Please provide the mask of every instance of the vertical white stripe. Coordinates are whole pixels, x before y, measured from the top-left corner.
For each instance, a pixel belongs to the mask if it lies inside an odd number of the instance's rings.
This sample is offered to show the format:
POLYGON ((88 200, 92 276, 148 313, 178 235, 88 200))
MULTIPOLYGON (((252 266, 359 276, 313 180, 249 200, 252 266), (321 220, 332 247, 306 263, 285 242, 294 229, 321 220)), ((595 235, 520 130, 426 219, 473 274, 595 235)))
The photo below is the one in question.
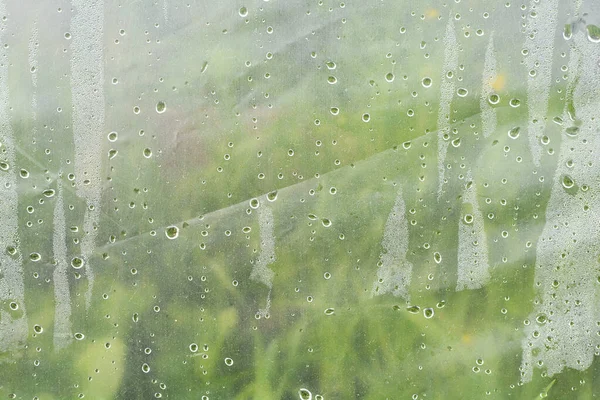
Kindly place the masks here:
POLYGON ((438 134, 438 188, 437 199, 441 197, 445 174, 445 162, 449 140, 444 140, 444 135, 449 135, 450 131, 450 118, 451 104, 454 97, 455 89, 454 79, 457 77, 448 78, 447 74, 450 70, 454 74, 458 64, 458 47, 455 31, 454 23, 451 15, 449 15, 444 38, 444 59, 442 73, 440 77, 440 99, 437 124, 438 134))
MULTIPOLYGON (((18 310, 1 311, 0 316, 0 351, 9 351, 26 339, 28 327, 24 298, 24 288, 22 259, 19 248, 18 225, 18 202, 16 161, 14 137, 9 112, 9 100, 8 67, 9 63, 6 48, 1 47, 0 58, 0 147, 1 151, 0 160, 9 166, 9 170, 0 172, 0 192, 2 199, 0 203, 0 242, 3 247, 0 251, 0 303, 8 304, 14 301, 18 306, 18 310), (13 256, 9 255, 6 250, 7 245, 17 248, 17 253, 13 256)), ((0 28, 0 43, 5 43, 6 25, 2 24, 0 28)), ((6 15, 6 7, 4 0, 0 0, 0 15, 6 15)))
POLYGON ((403 298, 409 301, 409 290, 412 274, 412 265, 406 258, 409 240, 408 223, 405 216, 405 203, 403 199, 402 190, 399 188, 394 204, 386 222, 382 244, 383 251, 380 255, 379 266, 377 273, 377 278, 373 285, 372 294, 379 295, 390 293, 403 298))
POLYGON ((81 254, 86 263, 86 273, 89 287, 86 296, 86 307, 90 306, 94 280, 94 275, 90 260, 95 248, 96 230, 99 222, 102 190, 101 170, 102 162, 102 141, 105 115, 104 104, 104 77, 103 40, 104 5, 103 0, 72 0, 74 11, 70 26, 72 36, 71 45, 71 89, 73 108, 73 128, 75 151, 75 166, 77 194, 85 200, 87 206, 83 224, 84 234, 81 243, 81 254))
POLYGON ((56 350, 66 347, 70 342, 72 337, 71 330, 71 301, 68 278, 68 268, 66 234, 66 226, 62 184, 59 176, 57 195, 54 212, 53 229, 53 250, 54 258, 57 263, 53 273, 55 305, 54 330, 53 343, 56 350))

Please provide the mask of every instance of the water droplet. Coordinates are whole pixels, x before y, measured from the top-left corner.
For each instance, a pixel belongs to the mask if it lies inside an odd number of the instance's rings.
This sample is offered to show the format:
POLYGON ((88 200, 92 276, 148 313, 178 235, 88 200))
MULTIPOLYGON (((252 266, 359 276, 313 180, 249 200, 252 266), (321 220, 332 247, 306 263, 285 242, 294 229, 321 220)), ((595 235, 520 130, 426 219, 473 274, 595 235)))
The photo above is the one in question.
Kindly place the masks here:
POLYGON ((575 126, 570 127, 566 128, 565 133, 566 131, 567 135, 572 136, 572 137, 577 136, 577 135, 579 131, 579 127, 575 126))
POLYGON ((424 317, 428 319, 432 318, 434 315, 434 309, 432 308, 425 308, 423 311, 424 317))
POLYGON ((465 214, 464 218, 464 222, 467 224, 471 224, 473 221, 473 215, 469 214, 465 214))
POLYGON ((224 361, 227 366, 231 366, 233 365, 233 361, 232 359, 228 357, 229 358, 225 358, 224 361))
POLYGON ((339 114, 339 108, 335 107, 331 107, 330 110, 331 114, 335 116, 339 114))
POLYGON ((254 198, 249 201, 250 208, 257 209, 259 207, 260 203, 258 199, 256 198, 254 198))
POLYGON ((111 131, 107 136, 108 140, 111 142, 115 142, 118 138, 118 133, 114 131, 111 131))
POLYGON ((37 324, 36 323, 33 327, 34 332, 38 334, 41 334, 43 331, 43 327, 37 324))
POLYGON ((422 86, 426 88, 427 88, 431 87, 432 83, 432 79, 429 77, 424 77, 422 80, 422 86))
POLYGON ((458 88, 457 91, 457 95, 460 97, 466 97, 468 94, 468 90, 465 88, 458 88))
POLYGON ((586 26, 588 40, 594 43, 600 43, 600 29, 597 25, 590 24, 586 26))
POLYGON ((267 193, 266 197, 268 201, 273 202, 277 199, 278 195, 278 194, 277 190, 275 190, 268 193, 267 193))
POLYGON ((544 314, 540 314, 536 317, 536 321, 540 324, 545 324, 547 321, 547 316, 544 314))
POLYGON ((109 160, 110 159, 111 159, 115 158, 118 153, 118 150, 114 149, 110 149, 108 153, 109 160))
POLYGON ((337 83, 337 78, 334 76, 329 76, 327 80, 328 80, 328 83, 333 84, 337 83))
POLYGON ((312 394, 308 389, 302 388, 298 391, 299 399, 302 400, 312 400, 312 394))
POLYGON ((30 254, 29 257, 31 261, 36 262, 40 260, 41 259, 41 255, 39 253, 35 252, 34 252, 30 254))
POLYGON ((142 367, 142 371, 145 373, 149 373, 150 371, 150 367, 147 363, 143 363, 142 367))
POLYGON ((83 267, 84 263, 83 259, 79 257, 74 257, 71 261, 71 266, 75 269, 79 269, 83 267))
POLYGON ((385 79, 386 81, 391 83, 392 81, 393 83, 394 78, 395 78, 393 73, 390 72, 385 75, 385 79))
POLYGON ((198 345, 195 343, 191 343, 189 346, 189 350, 194 353, 198 351, 198 345))
POLYGON ((167 238, 172 240, 177 238, 179 234, 179 228, 175 226, 170 226, 166 228, 165 233, 165 234, 167 238))
POLYGON ((82 333, 78 332, 74 334, 74 338, 77 340, 83 340, 85 337, 86 336, 82 333))
POLYGON ((572 38, 573 30, 573 25, 571 24, 565 24, 563 32, 563 37, 565 40, 569 40, 572 38))
POLYGON ((20 173, 21 178, 26 179, 28 178, 30 174, 29 173, 27 170, 23 169, 22 170, 21 168, 20 173))
POLYGON ((330 227, 332 224, 331 220, 327 219, 328 218, 323 218, 321 222, 324 227, 330 227))
POLYGON ((415 314, 419 312, 420 311, 420 307, 416 305, 412 305, 414 306, 409 306, 406 308, 409 313, 415 314))
POLYGON ((43 190, 43 195, 46 197, 50 198, 54 196, 55 194, 55 190, 53 189, 48 189, 44 191, 43 190))
POLYGON ((519 99, 515 98, 514 98, 509 101, 509 105, 514 108, 516 108, 520 106, 521 102, 519 99))
POLYGON ((362 115, 362 118, 363 122, 369 122, 370 120, 370 115, 367 113, 366 113, 362 115))
POLYGON ((499 103, 500 101, 500 96, 497 94, 492 94, 488 97, 488 101, 491 105, 495 105, 499 103))
POLYGON ((516 139, 519 137, 520 133, 520 127, 512 127, 508 132, 508 136, 512 139, 516 139))
POLYGON ((324 313, 329 316, 334 314, 335 312, 334 308, 328 308, 326 309, 325 309, 324 313))
POLYGON ((165 102, 161 101, 159 101, 156 105, 156 112, 160 114, 165 112, 166 110, 166 106, 165 102))
POLYGON ((575 184, 574 180, 568 175, 564 175, 562 178, 562 184, 564 188, 568 189, 572 188, 575 184))
POLYGON ((336 63, 332 61, 328 61, 327 60, 326 65, 329 70, 334 70, 336 67, 336 63))
POLYGON ((442 259, 442 257, 440 253, 439 252, 435 252, 433 256, 434 256, 434 260, 437 264, 441 263, 442 259))
POLYGON ((239 10, 239 15, 242 17, 246 17, 248 14, 248 9, 245 7, 241 7, 239 10))

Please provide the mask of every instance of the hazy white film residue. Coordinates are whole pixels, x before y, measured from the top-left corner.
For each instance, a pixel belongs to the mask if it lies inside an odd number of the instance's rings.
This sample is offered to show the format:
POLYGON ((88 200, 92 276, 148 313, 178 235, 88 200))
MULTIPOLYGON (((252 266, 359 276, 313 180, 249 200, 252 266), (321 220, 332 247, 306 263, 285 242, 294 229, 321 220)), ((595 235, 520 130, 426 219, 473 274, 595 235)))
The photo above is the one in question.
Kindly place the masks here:
POLYGON ((264 315, 269 312, 271 301, 270 297, 274 275, 274 271, 267 267, 276 260, 275 250, 274 223, 273 213, 271 209, 263 205, 257 209, 260 235, 260 251, 259 255, 255 261, 250 275, 250 279, 260 282, 268 287, 269 291, 264 309, 259 310, 259 314, 264 315))
POLYGON ((401 189, 399 189, 392 209, 388 217, 384 230, 384 234, 382 242, 383 251, 380 255, 379 266, 376 280, 373 285, 372 295, 379 295, 391 293, 395 296, 399 296, 409 301, 409 289, 412 273, 412 264, 406 260, 406 256, 409 240, 408 223, 405 217, 405 202, 404 202, 401 189))
POLYGON ((441 77, 440 78, 440 98, 437 123, 438 135, 438 191, 437 195, 438 199, 441 197, 445 174, 445 162, 448 145, 448 139, 450 132, 450 118, 451 104, 454 97, 455 87, 454 80, 447 76, 448 72, 454 73, 458 65, 458 47, 453 19, 453 17, 449 15, 443 42, 444 48, 444 59, 441 77), (446 140, 443 139, 446 135, 446 140))
POLYGON ((459 222, 458 232, 459 236, 458 243, 458 269, 456 291, 467 289, 477 289, 482 287, 487 284, 490 279, 487 242, 484 229, 484 220, 478 204, 476 183, 472 181, 470 171, 466 177, 467 182, 473 182, 464 190, 464 205, 469 205, 468 212, 463 213, 462 218, 459 222))
MULTIPOLYGON (((24 289, 22 259, 19 248, 18 227, 18 204, 16 162, 14 135, 9 114, 9 97, 8 72, 7 47, 2 47, 0 67, 0 148, 2 161, 8 164, 8 170, 0 172, 0 191, 1 195, 0 208, 0 242, 4 247, 0 252, 0 303, 11 304, 7 311, 3 309, 0 313, 0 351, 8 351, 13 349, 26 339, 28 326, 24 298, 24 289), (14 250, 14 255, 7 251, 11 246, 14 250)), ((6 27, 1 27, 0 32, 0 43, 5 43, 6 27)), ((0 15, 6 15, 6 6, 3 0, 0 0, 0 15)))
POLYGON ((529 11, 525 33, 526 37, 524 48, 528 50, 528 54, 525 59, 528 75, 527 91, 529 120, 528 131, 529 144, 533 162, 536 166, 540 165, 542 150, 540 140, 544 133, 546 117, 548 109, 552 72, 555 33, 557 24, 558 0, 549 0, 541 2, 537 0, 532 0, 529 5, 529 11))
POLYGON ((490 104, 490 99, 495 100, 491 96, 496 95, 495 91, 493 87, 493 83, 497 78, 496 59, 494 45, 493 34, 490 34, 490 38, 488 44, 486 52, 482 77, 482 88, 480 101, 480 105, 482 124, 482 128, 484 137, 488 137, 497 129, 497 117, 495 109, 490 104))
POLYGON ((271 209, 263 205, 258 210, 258 215, 260 234, 260 245, 261 249, 259 257, 257 258, 251 271, 250 278, 264 284, 271 289, 274 273, 269 267, 267 266, 275 261, 275 243, 273 231, 274 231, 274 223, 273 214, 271 209))
POLYGON ((600 288, 598 282, 598 259, 600 255, 600 220, 598 190, 600 167, 597 158, 600 151, 600 138, 597 133, 597 123, 594 119, 599 107, 597 95, 600 91, 600 82, 597 77, 600 71, 597 61, 600 57, 600 49, 596 44, 588 42, 583 31, 574 34, 570 57, 570 87, 577 82, 573 95, 576 118, 573 122, 565 115, 565 133, 562 138, 557 169, 553 178, 553 185, 546 213, 546 224, 538 241, 536 254, 535 285, 538 295, 535 309, 529 317, 531 324, 525 328, 525 336, 522 342, 523 355, 521 369, 522 381, 527 382, 532 379, 534 367, 542 363, 550 377, 566 368, 584 370, 591 366, 596 349, 600 342, 597 323, 600 306, 600 288), (572 168, 567 167, 569 159, 573 161, 572 168), (579 124, 578 130, 572 129, 579 124))
POLYGON ((74 11, 70 26, 71 38, 71 89, 73 108, 73 130, 75 150, 75 170, 78 195, 86 201, 86 211, 83 224, 84 234, 81 244, 81 254, 86 263, 86 272, 89 286, 86 295, 86 306, 90 306, 94 279, 94 274, 89 259, 95 248, 96 228, 99 223, 101 192, 102 141, 105 115, 104 104, 104 73, 103 46, 104 4, 102 0, 72 0, 74 11))
POLYGON ((57 198, 55 204, 53 222, 53 254, 56 264, 53 273, 55 308, 53 340, 55 351, 67 346, 71 341, 72 336, 71 329, 71 302, 68 275, 67 245, 65 216, 62 184, 59 177, 58 182, 57 198))

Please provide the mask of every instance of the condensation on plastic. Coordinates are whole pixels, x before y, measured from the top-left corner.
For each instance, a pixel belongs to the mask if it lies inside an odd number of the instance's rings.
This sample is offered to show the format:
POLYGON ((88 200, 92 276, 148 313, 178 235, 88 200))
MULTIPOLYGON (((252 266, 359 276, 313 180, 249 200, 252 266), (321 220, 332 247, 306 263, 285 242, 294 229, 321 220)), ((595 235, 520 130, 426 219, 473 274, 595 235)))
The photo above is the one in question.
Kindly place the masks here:
POLYGON ((52 2, 0 2, 0 395, 9 398, 174 399, 309 399, 590 398, 598 391, 600 343, 600 157, 600 6, 594 1, 535 0, 520 2, 471 0, 433 1, 138 1, 79 0, 52 2))

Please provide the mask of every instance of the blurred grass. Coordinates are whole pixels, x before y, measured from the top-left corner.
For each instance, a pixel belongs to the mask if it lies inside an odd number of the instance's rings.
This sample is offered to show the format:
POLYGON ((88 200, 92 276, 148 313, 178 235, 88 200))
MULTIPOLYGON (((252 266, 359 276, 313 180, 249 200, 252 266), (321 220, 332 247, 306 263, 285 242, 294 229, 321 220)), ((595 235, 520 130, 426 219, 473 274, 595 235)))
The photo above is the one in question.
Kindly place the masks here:
MULTIPOLYGON (((40 204, 40 191, 63 180, 69 225, 81 226, 85 205, 67 181, 73 150, 67 136, 42 133, 57 161, 32 140, 32 124, 25 116, 14 123, 18 145, 17 165, 29 168, 33 178, 19 185, 19 214, 29 321, 44 326, 43 334, 32 334, 21 348, 0 355, 0 394, 17 398, 62 399, 81 395, 93 399, 147 399, 153 397, 231 399, 292 399, 302 387, 327 399, 375 399, 424 398, 432 399, 589 398, 599 391, 597 363, 585 371, 568 370, 552 379, 536 368, 532 382, 520 384, 523 325, 533 309, 535 244, 542 228, 552 179, 540 183, 531 171, 551 177, 557 160, 545 152, 540 168, 533 167, 525 134, 513 142, 505 133, 516 125, 526 129, 528 118, 523 72, 515 68, 519 56, 509 36, 498 51, 499 69, 505 68, 506 86, 499 87, 498 128, 490 138, 483 138, 479 102, 483 56, 487 38, 458 39, 463 47, 459 85, 470 87, 469 96, 452 100, 449 141, 460 137, 460 147, 448 146, 446 180, 440 200, 437 195, 439 81, 442 77, 444 17, 413 22, 404 10, 393 8, 402 18, 396 23, 393 12, 365 4, 344 14, 353 28, 343 30, 336 20, 328 22, 326 9, 312 12, 317 21, 296 32, 284 23, 305 7, 269 12, 288 37, 256 47, 248 45, 259 22, 220 32, 230 19, 226 11, 215 11, 221 24, 205 34, 212 39, 196 52, 187 47, 200 32, 198 21, 163 39, 171 52, 161 71, 169 76, 188 71, 176 94, 164 94, 167 113, 131 116, 133 103, 152 111, 154 99, 137 100, 129 93, 107 91, 107 103, 120 105, 106 128, 120 130, 116 147, 120 155, 104 162, 105 185, 98 247, 91 263, 96 273, 93 305, 87 310, 83 300, 88 281, 70 273, 73 332, 85 332, 86 338, 56 352, 51 344, 54 304, 51 280, 54 263, 47 238, 52 229, 52 199, 40 204), (491 282, 479 290, 456 291, 457 228, 465 211, 462 196, 467 169, 473 174, 488 241, 491 282), (402 190, 409 222, 409 250, 405 257, 414 265, 409 300, 388 295, 372 296, 386 220, 400 186, 402 190), (276 257, 268 267, 276 274, 271 288, 248 278, 265 239, 248 200, 254 197, 274 212, 276 257), (164 228, 172 223, 181 228, 178 240, 165 239, 164 228), (28 252, 43 249, 43 261, 37 264, 27 261, 28 252), (321 39, 306 46, 303 38, 314 28, 321 39), (270 317, 256 315, 271 299, 270 317), (435 85, 424 90, 420 79, 431 76, 435 85), (21 205, 36 204, 35 217, 28 214, 21 205), (278 189, 277 201, 269 202, 264 194, 278 189), (442 252, 443 264, 433 263, 432 252, 442 252), (523 99, 519 109, 507 105, 511 98, 523 99), (435 316, 427 320, 421 310, 433 307, 435 316), (326 69, 326 59, 338 63, 334 73, 326 69), (382 78, 395 68, 393 85, 382 78), (339 84, 328 86, 325 81, 333 73, 339 84), (408 26, 410 37, 398 34, 401 25, 408 26), (384 64, 388 50, 397 64, 384 64), (152 159, 143 157, 145 147, 154 150, 152 159), (418 314, 407 312, 412 304, 421 307, 418 314), (360 119, 365 111, 372 117, 368 124, 360 119), (332 227, 322 226, 321 218, 331 219, 332 227), (329 108, 340 107, 340 115, 332 116, 329 108), (501 231, 510 231, 509 239, 501 240, 501 231), (268 51, 274 52, 273 62, 265 60, 268 51), (523 156, 523 163, 514 162, 515 153, 523 156)), ((116 89, 134 93, 148 91, 150 80, 140 59, 125 57, 127 41, 119 51, 130 65, 106 66, 126 83, 116 89)), ((550 121, 564 110, 563 81, 553 88, 546 127, 555 150, 563 129, 550 121)), ((464 2, 454 7, 469 19, 468 6, 481 14, 492 3, 464 2)), ((67 233, 69 254, 77 255, 81 230, 67 233)), ((436 2, 415 6, 423 12, 436 2)))

